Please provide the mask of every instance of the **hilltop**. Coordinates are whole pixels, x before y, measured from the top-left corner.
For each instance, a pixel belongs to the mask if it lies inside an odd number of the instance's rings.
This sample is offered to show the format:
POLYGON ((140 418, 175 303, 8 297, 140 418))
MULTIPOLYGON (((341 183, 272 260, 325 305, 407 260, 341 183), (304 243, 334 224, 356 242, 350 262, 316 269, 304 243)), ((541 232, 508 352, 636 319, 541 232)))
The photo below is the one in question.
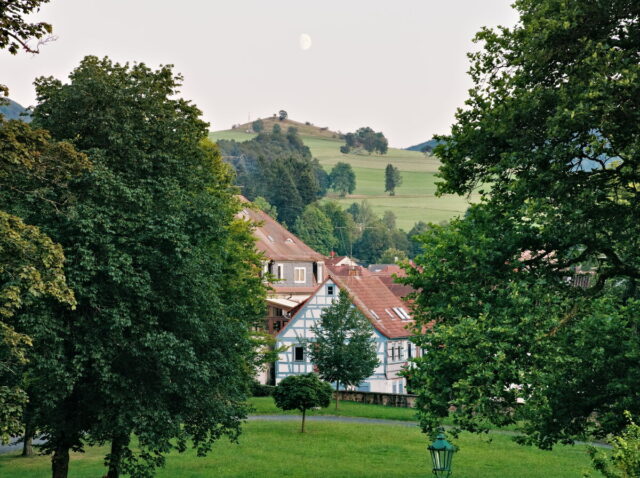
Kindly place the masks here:
MULTIPOLYGON (((342 136, 342 133, 330 130, 328 127, 317 126, 309 122, 300 122, 289 119, 280 120, 279 118, 274 115, 273 117, 259 118, 263 123, 265 131, 271 131, 271 130, 275 124, 279 124, 284 132, 290 127, 294 127, 298 129, 298 133, 303 136, 318 138, 341 140, 342 136)), ((246 133, 254 133, 252 125, 257 119, 247 123, 236 125, 229 131, 236 131, 246 133)))
MULTIPOLYGON (((351 203, 367 200, 376 214, 381 217, 385 211, 391 210, 397 216, 397 226, 408 232, 417 221, 438 223, 464 214, 470 203, 478 199, 474 194, 469 198, 450 195, 436 197, 436 174, 440 166, 439 159, 418 151, 390 148, 385 155, 359 153, 342 154, 339 149, 344 144, 340 132, 288 119, 281 121, 274 117, 262 119, 265 131, 270 131, 277 122, 285 132, 290 125, 296 127, 305 144, 327 173, 338 162, 347 162, 354 168, 357 184, 354 194, 341 199, 330 193, 329 197, 336 200, 346 209, 351 203), (396 191, 396 195, 392 197, 384 192, 384 168, 390 163, 399 168, 403 178, 403 183, 396 191)), ((229 130, 218 131, 210 133, 210 137, 213 141, 224 140, 246 141, 256 136, 251 127, 251 123, 246 123, 229 130)))

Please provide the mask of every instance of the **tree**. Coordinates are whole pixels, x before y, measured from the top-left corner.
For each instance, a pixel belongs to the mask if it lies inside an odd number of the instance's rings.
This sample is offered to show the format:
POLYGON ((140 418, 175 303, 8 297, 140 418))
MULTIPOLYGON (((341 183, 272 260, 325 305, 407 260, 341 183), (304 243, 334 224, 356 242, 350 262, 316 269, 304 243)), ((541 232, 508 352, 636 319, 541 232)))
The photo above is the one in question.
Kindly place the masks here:
POLYGON ((413 258, 421 252, 422 252, 420 237, 429 227, 426 223, 422 221, 417 221, 407 235, 409 242, 409 257, 413 258))
POLYGON ((284 121, 288 117, 288 113, 284 110, 280 110, 278 114, 278 118, 280 121, 284 121))
POLYGON ((388 210, 384 212, 382 219, 382 223, 391 230, 396 229, 397 223, 397 218, 394 212, 389 210, 388 210))
POLYGON ((299 216, 294 225, 294 230, 301 240, 314 249, 325 255, 329 255, 334 248, 337 242, 333 229, 331 221, 319 207, 314 204, 308 205, 300 216, 299 216))
POLYGON ((63 246, 67 259, 67 278, 79 304, 73 312, 45 302, 22 316, 22 327, 36 329, 28 372, 33 384, 34 422, 48 440, 44 452, 53 452, 52 466, 54 478, 67 476, 70 449, 81 449, 85 443, 112 444, 106 460, 109 478, 125 473, 148 477, 154 468, 163 464, 163 455, 173 448, 184 450, 189 440, 200 453, 206 453, 220 436, 237 437, 245 411, 244 400, 256 356, 249 331, 262 314, 259 258, 255 256, 249 225, 233 219, 241 207, 231 186, 232 174, 213 144, 207 141, 208 125, 199 119, 200 110, 176 96, 182 79, 165 66, 154 72, 143 64, 122 65, 87 56, 65 84, 50 77, 35 81, 39 103, 34 112, 34 124, 49 129, 56 140, 69 139, 92 159, 95 168, 71 185, 77 196, 69 217, 57 218, 34 211, 29 218, 63 246), (36 327, 44 319, 57 321, 55 328, 36 327), (130 444, 131 434, 138 436, 135 449, 130 444))
POLYGON ((607 478, 631 478, 640 476, 640 426, 635 424, 629 413, 625 413, 629 421, 628 424, 619 436, 613 436, 609 438, 613 445, 613 451, 610 456, 606 456, 593 446, 589 447, 589 453, 592 459, 593 467, 607 478))
POLYGON ((262 120, 260 119, 256 119, 252 124, 252 130, 257 133, 259 133, 263 131, 264 129, 264 124, 262 120))
POLYGON ((276 123, 276 124, 273 125, 272 129, 272 133, 274 136, 281 135, 282 131, 282 129, 280 125, 276 123))
MULTIPOLYGON (((356 386, 363 380, 373 374, 378 364, 375 343, 371 324, 361 312, 353 306, 347 291, 341 290, 338 300, 323 310, 319 321, 311 327, 314 338, 306 342, 306 347, 311 361, 318 369, 320 377, 327 381, 336 383, 336 391, 339 392, 341 383, 344 387, 356 386)), ((338 410, 339 397, 337 392, 335 406, 338 410)))
POLYGON ((269 203, 266 199, 261 196, 258 196, 253 200, 253 204, 272 218, 277 220, 277 208, 269 203))
POLYGON ((304 433, 305 429, 306 410, 317 407, 327 407, 330 402, 332 390, 330 385, 318 379, 317 375, 313 373, 308 374, 294 375, 288 376, 279 383, 274 391, 273 395, 276 406, 284 410, 292 410, 296 409, 302 412, 302 418, 301 433, 304 433))
MULTIPOLYGON (((33 39, 41 39, 46 35, 52 33, 52 25, 43 22, 35 23, 29 23, 23 17, 39 9, 41 5, 49 2, 49 0, 16 0, 6 1, 1 1, 0 8, 0 50, 7 49, 9 53, 15 55, 21 49, 29 53, 35 54, 39 52, 38 47, 29 46, 29 41, 33 39)), ((6 96, 8 96, 8 88, 4 85, 0 84, 0 91, 6 96)))
MULTIPOLYGON (((53 242, 42 230, 25 222, 23 218, 29 219, 31 210, 45 211, 53 217, 60 217, 75 199, 68 187, 70 180, 91 168, 85 155, 78 153, 70 144, 52 141, 47 131, 34 129, 22 121, 5 121, 0 118, 0 216, 0 410, 0 442, 23 431, 22 413, 27 397, 21 370, 26 363, 32 341, 30 330, 19 330, 16 315, 39 300, 49 298, 68 307, 75 307, 75 297, 66 282, 63 266, 65 258, 61 247, 53 242)), ((52 326, 48 321, 39 326, 52 326)))
POLYGON ((332 169, 329 176, 332 189, 340 194, 340 197, 344 197, 348 194, 352 194, 356 186, 356 176, 350 164, 342 162, 338 162, 332 169))
POLYGON ((498 424, 521 422, 524 434, 521 440, 546 448, 584 436, 602 437, 624 429, 623 412, 628 409, 636 420, 640 413, 640 347, 636 332, 639 325, 640 233, 640 159, 637 154, 640 84, 632 79, 640 72, 637 57, 640 39, 637 7, 628 3, 568 2, 520 0, 515 3, 521 18, 515 28, 483 29, 476 37, 485 47, 471 56, 473 87, 464 109, 459 109, 450 136, 437 138, 443 141, 434 151, 441 161, 439 193, 467 194, 478 189, 483 201, 448 226, 432 228, 423 235, 423 253, 417 256, 418 269, 408 269, 409 283, 422 292, 414 300, 418 327, 432 325, 416 341, 430 351, 419 360, 417 371, 423 427, 430 429, 455 406, 454 421, 462 428, 473 431, 484 430, 483 420, 498 424))
POLYGON ((391 164, 388 164, 385 169, 385 192, 389 192, 390 196, 395 196, 395 189, 399 187, 402 183, 402 178, 399 169, 391 164))
POLYGON ((363 149, 370 154, 375 151, 381 154, 386 154, 388 150, 388 141, 382 132, 375 132, 369 127, 363 127, 358 129, 355 133, 348 133, 344 136, 345 144, 339 149, 343 154, 347 154, 354 149, 363 149))
POLYGON ((338 255, 351 255, 353 245, 358 236, 358 230, 351 214, 343 210, 339 203, 331 200, 321 202, 318 206, 324 213, 327 218, 331 221, 334 236, 336 240, 335 250, 338 255))
POLYGON ((407 259, 406 251, 394 248, 389 248, 383 252, 379 259, 380 263, 385 264, 394 264, 407 259))

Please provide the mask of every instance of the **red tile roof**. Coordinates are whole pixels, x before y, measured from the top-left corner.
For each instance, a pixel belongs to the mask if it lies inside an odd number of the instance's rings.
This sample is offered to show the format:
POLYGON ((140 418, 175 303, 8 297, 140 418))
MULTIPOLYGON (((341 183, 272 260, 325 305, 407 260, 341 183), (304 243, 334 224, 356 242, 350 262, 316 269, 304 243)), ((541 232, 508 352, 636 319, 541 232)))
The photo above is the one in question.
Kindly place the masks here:
POLYGON ((370 265, 369 269, 373 275, 379 277, 382 282, 398 297, 403 298, 415 291, 410 285, 399 284, 395 282, 395 277, 406 277, 406 271, 398 265, 394 264, 387 264, 378 266, 373 268, 370 265))
POLYGON ((352 275, 342 276, 330 273, 330 277, 341 289, 345 289, 349 294, 354 304, 369 320, 380 333, 389 338, 396 338, 407 337, 411 335, 411 330, 407 330, 413 325, 410 313, 405 303, 397 296, 393 294, 380 278, 372 275, 352 275), (400 317, 398 311, 406 313, 409 320, 400 317))
MULTIPOLYGON (((262 251, 269 259, 277 261, 307 261, 312 262, 325 260, 325 257, 308 246, 301 240, 264 212, 254 207, 245 207, 238 215, 244 219, 257 223, 254 231, 254 235, 257 240, 256 246, 258 250, 262 251)), ((247 199, 242 196, 238 196, 241 202, 246 203, 250 203, 247 199)))

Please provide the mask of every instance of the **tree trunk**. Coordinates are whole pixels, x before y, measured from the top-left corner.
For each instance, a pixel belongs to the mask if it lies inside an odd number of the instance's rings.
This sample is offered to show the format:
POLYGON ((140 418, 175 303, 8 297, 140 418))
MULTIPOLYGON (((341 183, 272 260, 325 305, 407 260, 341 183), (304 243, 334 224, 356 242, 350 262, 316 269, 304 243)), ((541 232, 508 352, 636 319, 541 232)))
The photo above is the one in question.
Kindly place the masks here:
POLYGON ((119 435, 112 438, 111 446, 111 450, 108 462, 108 470, 106 478, 119 478, 121 468, 124 449, 128 444, 129 441, 128 436, 119 435))
POLYGON ((301 433, 304 433, 305 431, 305 423, 306 413, 306 409, 303 409, 302 414, 302 420, 301 433))
POLYGON ((52 478, 68 478, 69 458, 69 446, 65 444, 64 445, 60 445, 56 446, 52 459, 52 478))
POLYGON ((33 446, 32 447, 33 432, 32 427, 27 419, 25 426, 25 432, 23 440, 23 444, 22 457, 30 457, 34 455, 33 446))
POLYGON ((338 380, 336 383, 335 403, 335 410, 338 410, 339 398, 339 386, 340 382, 338 380))

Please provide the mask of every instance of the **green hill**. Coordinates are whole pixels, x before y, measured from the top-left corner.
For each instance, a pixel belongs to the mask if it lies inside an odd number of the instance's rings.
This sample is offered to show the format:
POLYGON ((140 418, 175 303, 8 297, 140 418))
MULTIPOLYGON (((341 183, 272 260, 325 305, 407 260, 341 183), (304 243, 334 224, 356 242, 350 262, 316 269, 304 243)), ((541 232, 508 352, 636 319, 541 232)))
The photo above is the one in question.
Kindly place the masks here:
MULTIPOLYGON (((310 149, 313 155, 328 172, 339 161, 351 163, 356 175, 357 187, 355 193, 343 199, 335 198, 347 208, 354 201, 367 200, 378 215, 382 216, 385 211, 390 210, 396 214, 398 227, 408 231, 418 221, 439 223, 464 213, 471 201, 478 198, 464 198, 449 195, 442 197, 435 197, 435 175, 441 163, 434 157, 425 155, 421 152, 390 148, 387 155, 343 154, 338 150, 343 143, 340 139, 340 133, 312 125, 289 120, 280 121, 276 118, 263 119, 266 131, 270 130, 275 123, 279 123, 284 131, 290 126, 297 127, 304 142, 310 149), (384 192, 384 168, 390 163, 399 168, 403 178, 403 183, 396 191, 396 195, 392 197, 384 192)), ((233 139, 237 141, 244 141, 256 136, 251 131, 251 123, 229 130, 212 132, 209 137, 214 141, 221 139, 233 139)))

